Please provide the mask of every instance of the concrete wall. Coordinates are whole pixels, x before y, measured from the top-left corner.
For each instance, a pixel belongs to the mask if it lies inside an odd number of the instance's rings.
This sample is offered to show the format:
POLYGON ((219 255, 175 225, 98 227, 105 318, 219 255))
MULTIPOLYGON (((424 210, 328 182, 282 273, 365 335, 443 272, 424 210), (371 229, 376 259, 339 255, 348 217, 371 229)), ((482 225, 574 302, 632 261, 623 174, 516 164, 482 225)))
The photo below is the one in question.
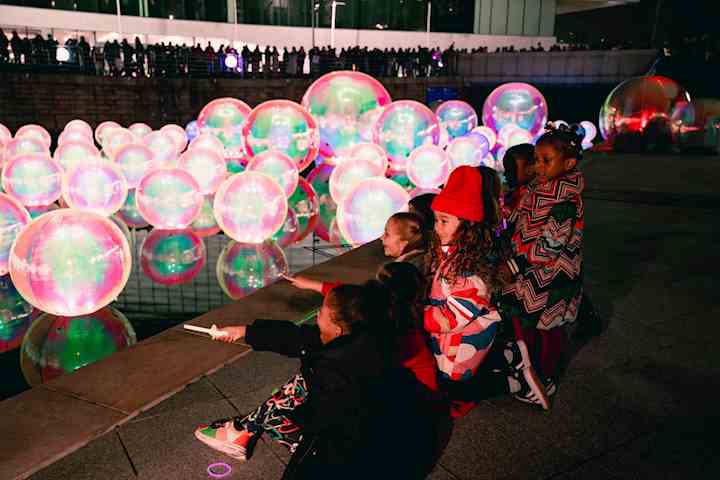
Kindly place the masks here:
POLYGON ((557 7, 557 0, 475 0, 475 17, 474 30, 475 34, 494 35, 529 36, 549 37, 554 35, 555 19, 557 7))

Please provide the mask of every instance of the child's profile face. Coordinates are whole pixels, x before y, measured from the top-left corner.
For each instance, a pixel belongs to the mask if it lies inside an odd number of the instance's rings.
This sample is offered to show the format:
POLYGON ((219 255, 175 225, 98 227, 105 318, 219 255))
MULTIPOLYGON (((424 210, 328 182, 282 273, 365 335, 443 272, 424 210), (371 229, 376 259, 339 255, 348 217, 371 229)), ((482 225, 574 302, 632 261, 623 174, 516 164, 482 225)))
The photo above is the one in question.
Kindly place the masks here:
POLYGON ((526 185, 532 181, 535 175, 534 165, 525 158, 519 157, 515 157, 517 182, 518 186, 526 185))
POLYGON ((408 241, 402 239, 400 228, 397 221, 393 220, 390 220, 386 223, 384 232, 381 238, 384 249, 384 254, 389 257, 396 258, 402 255, 404 249, 407 245, 408 241))
POLYGON ((443 246, 452 244, 461 221, 458 217, 442 212, 435 212, 435 231, 439 238, 441 243, 443 246))
POLYGON ((551 144, 547 143, 536 145, 535 152, 535 166, 534 164, 535 177, 539 183, 545 183, 563 174, 573 168, 578 161, 574 158, 564 158, 562 152, 551 144))
POLYGON ((332 314, 332 309, 328 306, 327 295, 317 315, 317 325, 320 331, 320 337, 323 344, 326 344, 341 334, 343 330, 333 321, 332 314))

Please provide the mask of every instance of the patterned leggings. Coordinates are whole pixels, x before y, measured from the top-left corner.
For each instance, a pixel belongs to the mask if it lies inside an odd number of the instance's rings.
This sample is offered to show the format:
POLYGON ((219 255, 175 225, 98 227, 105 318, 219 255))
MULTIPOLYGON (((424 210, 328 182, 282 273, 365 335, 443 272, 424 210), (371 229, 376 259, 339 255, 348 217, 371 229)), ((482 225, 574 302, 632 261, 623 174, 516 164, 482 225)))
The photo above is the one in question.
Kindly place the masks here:
POLYGON ((307 395, 306 383, 301 373, 297 373, 286 384, 273 392, 272 396, 260 405, 252 412, 235 424, 237 429, 243 428, 256 435, 256 440, 264 432, 268 433, 271 438, 287 448, 293 453, 302 439, 302 433, 299 427, 286 417, 285 413, 292 411, 299 405, 305 402, 307 395))

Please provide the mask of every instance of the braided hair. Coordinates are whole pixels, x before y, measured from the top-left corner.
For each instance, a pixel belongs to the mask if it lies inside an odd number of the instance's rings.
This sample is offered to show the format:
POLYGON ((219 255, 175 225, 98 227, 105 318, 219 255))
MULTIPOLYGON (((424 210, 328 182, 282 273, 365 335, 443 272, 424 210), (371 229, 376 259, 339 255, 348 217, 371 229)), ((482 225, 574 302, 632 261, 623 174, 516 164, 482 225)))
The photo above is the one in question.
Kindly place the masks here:
POLYGON ((579 164, 582 159, 582 143, 583 137, 579 132, 579 127, 576 125, 567 125, 563 124, 555 125, 549 122, 546 126, 546 131, 538 140, 536 145, 547 144, 551 145, 561 153, 565 159, 570 158, 575 158, 579 164))

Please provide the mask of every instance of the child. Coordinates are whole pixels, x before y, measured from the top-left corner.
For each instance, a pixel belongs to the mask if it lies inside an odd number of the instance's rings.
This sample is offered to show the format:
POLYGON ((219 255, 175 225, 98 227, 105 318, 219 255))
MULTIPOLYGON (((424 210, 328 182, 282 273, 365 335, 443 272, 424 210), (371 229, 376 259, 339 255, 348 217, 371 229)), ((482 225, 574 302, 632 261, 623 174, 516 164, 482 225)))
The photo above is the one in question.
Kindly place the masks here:
POLYGON ((526 190, 526 186, 531 182, 534 177, 534 153, 535 147, 531 144, 520 144, 512 147, 507 150, 503 158, 504 176, 506 181, 507 191, 503 198, 503 217, 508 218, 518 205, 522 196, 526 190))
POLYGON ((425 193, 412 198, 409 202, 409 212, 418 215, 423 221, 423 225, 426 233, 426 237, 429 238, 433 230, 435 220, 433 211, 432 211, 431 206, 432 202, 437 195, 433 193, 425 193))
POLYGON ((274 395, 246 417, 220 420, 196 429, 195 436, 204 443, 237 459, 246 460, 262 432, 267 431, 293 452, 283 478, 322 478, 330 474, 347 476, 344 472, 358 473, 358 478, 370 473, 362 470, 373 453, 368 450, 373 443, 374 429, 380 428, 372 421, 379 416, 381 391, 377 386, 386 373, 386 354, 368 327, 371 314, 382 312, 381 299, 371 296, 366 288, 353 285, 341 285, 332 289, 325 298, 319 313, 316 326, 296 326, 288 322, 260 320, 248 326, 226 327, 219 330, 228 336, 215 336, 218 340, 233 342, 242 338, 256 350, 267 350, 293 357, 299 357, 301 361, 300 373, 296 375, 274 395))
MULTIPOLYGON (((583 209, 582 193, 585 179, 576 166, 581 157, 581 139, 571 131, 551 130, 538 139, 535 149, 535 179, 513 214, 515 229, 512 238, 515 259, 507 263, 514 275, 514 281, 504 288, 502 305, 505 312, 512 320, 517 338, 525 341, 532 355, 534 368, 544 377, 549 396, 555 392, 555 386, 551 379, 556 373, 556 368, 565 344, 565 326, 575 321, 582 296, 582 263, 583 209)), ((530 399, 517 397, 525 402, 530 399)))
POLYGON ((391 216, 386 223, 384 232, 381 238, 386 256, 394 258, 399 262, 410 262, 422 271, 424 263, 424 258, 427 248, 427 241, 422 219, 418 216, 412 213, 406 212, 400 212, 391 216))
MULTIPOLYGON (((497 267, 488 257, 493 247, 493 233, 484 221, 482 178, 478 170, 469 166, 460 166, 453 171, 441 193, 434 200, 432 206, 436 218, 435 229, 430 248, 428 265, 433 275, 432 284, 424 313, 424 326, 431 336, 431 344, 443 382, 462 382, 472 378, 493 344, 500 319, 500 315, 490 301, 491 293, 500 289, 504 283, 497 267)), ((537 397, 545 398, 543 390, 527 360, 523 358, 517 362, 518 371, 522 371, 523 388, 537 397)), ((456 405, 453 416, 460 416, 472 408, 472 404, 456 405)))

